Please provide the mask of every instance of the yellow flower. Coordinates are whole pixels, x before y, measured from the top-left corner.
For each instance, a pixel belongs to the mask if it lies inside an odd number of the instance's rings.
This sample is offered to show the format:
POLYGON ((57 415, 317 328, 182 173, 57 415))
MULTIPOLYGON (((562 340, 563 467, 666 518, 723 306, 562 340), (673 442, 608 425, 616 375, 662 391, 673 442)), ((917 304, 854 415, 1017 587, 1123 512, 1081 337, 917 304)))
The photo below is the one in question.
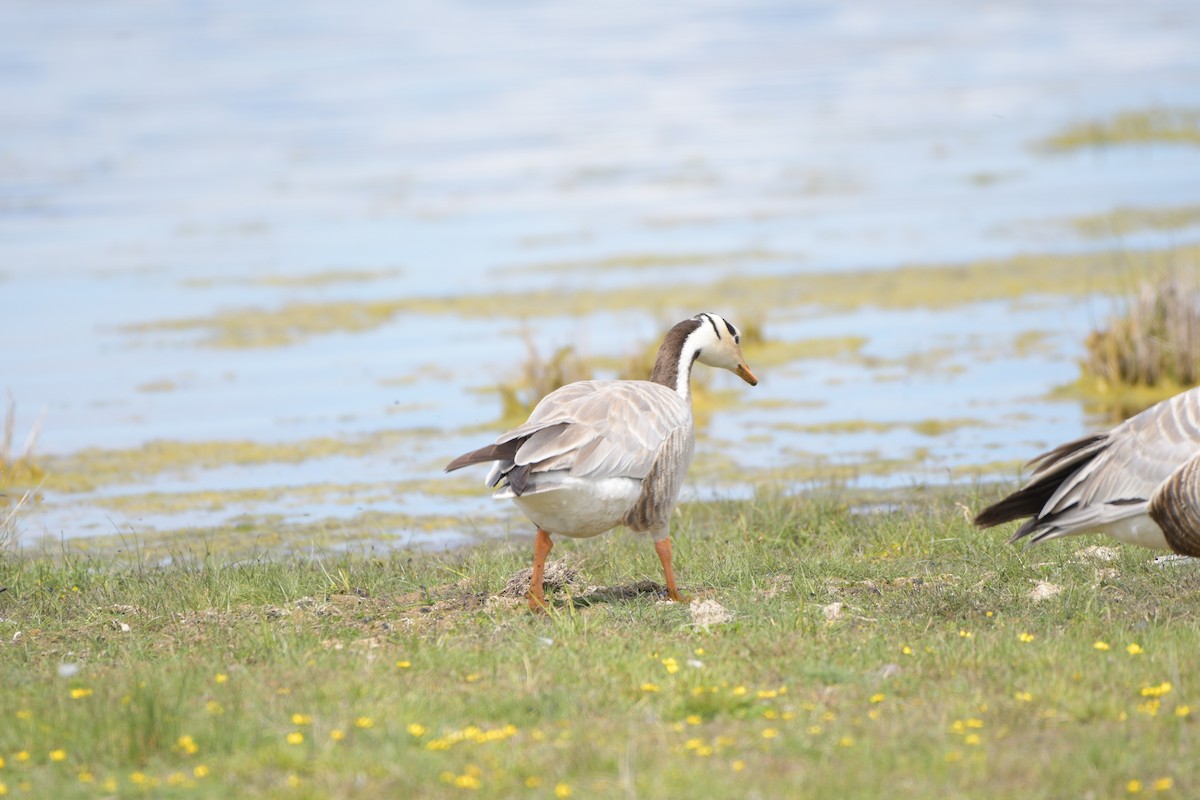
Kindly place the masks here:
POLYGON ((650 693, 659 692, 661 688, 656 684, 647 682, 642 684, 640 688, 642 692, 650 693))
POLYGON ((32 719, 32 712, 27 709, 21 709, 16 712, 16 717, 21 720, 27 721, 32 719))
POLYGON ((978 734, 972 733, 966 735, 963 740, 964 744, 971 745, 977 745, 981 743, 981 738, 978 734))
POLYGON ((1142 785, 1139 780, 1133 779, 1126 784, 1126 791, 1131 794, 1138 793, 1142 790, 1142 785))
POLYGON ((210 715, 220 715, 224 713, 224 708, 217 700, 210 700, 206 702, 205 708, 210 715))
POLYGON ((811 735, 818 735, 823 732, 822 726, 818 725, 811 725, 806 731, 811 735))
POLYGON ((19 762, 24 762, 29 761, 30 755, 27 751, 23 750, 18 752, 14 755, 15 760, 19 762))
POLYGON ((188 735, 183 735, 178 738, 176 745, 176 749, 185 754, 192 755, 196 753, 199 749, 192 736, 188 735))
POLYGON ((1032 694, 1030 692, 1022 691, 1018 691, 1014 693, 1014 698, 1019 702, 1031 702, 1033 698, 1032 694))
POLYGON ((8 794, 8 789, 6 785, 2 782, 0 782, 0 796, 4 796, 8 794))
POLYGON ((1189 716, 1191 712, 1190 706, 1184 705, 1180 705, 1175 708, 1175 715, 1181 718, 1189 716))
POLYGON ((135 771, 130 776, 130 781, 135 784, 141 785, 147 783, 148 779, 146 775, 139 771, 135 771))
POLYGON ((739 759, 732 762, 731 767, 732 771, 738 772, 742 771, 746 767, 744 760, 739 759))
POLYGON ((745 686, 735 686, 731 691, 734 696, 744 696, 748 691, 745 686))
POLYGON ((984 728, 984 722, 976 718, 967 719, 965 723, 968 728, 984 728))
POLYGON ((541 784, 541 779, 536 776, 530 776, 525 779, 524 784, 527 788, 538 788, 541 784))
POLYGON ((558 783, 555 787, 554 792, 555 798, 567 798, 572 796, 572 790, 569 784, 563 783, 558 783))
POLYGON ((698 715, 693 714, 689 715, 685 718, 686 724, 694 726, 701 724, 702 718, 698 715))
POLYGON ((675 658, 671 657, 668 657, 661 660, 661 662, 669 674, 673 674, 679 671, 679 665, 675 658))
POLYGON ((703 647, 696 647, 693 653, 697 656, 703 656, 706 652, 703 647))
POLYGON ((1141 689, 1141 695, 1147 697, 1160 697, 1170 692, 1174 686, 1169 682, 1164 682, 1156 686, 1146 686, 1141 689))
POLYGON ((1018 636, 1019 641, 1026 643, 1033 642, 1036 637, 1033 633, 1023 632, 1018 636))
POLYGON ((407 669, 411 667, 411 662, 407 660, 400 660, 395 663, 396 667, 400 669, 407 669))
POLYGON ((838 742, 838 746, 847 748, 854 745, 855 741, 851 736, 846 735, 840 738, 838 742))
POLYGON ((215 683, 220 684, 225 684, 228 680, 228 676, 223 673, 219 673, 214 676, 215 683))
POLYGON ((964 629, 959 631, 959 636, 963 638, 970 638, 974 635, 971 632, 964 629))
POLYGON ((294 774, 289 774, 287 778, 287 783, 290 788, 298 788, 302 782, 300 777, 294 774))
POLYGON ((94 775, 92 773, 85 770, 80 772, 78 776, 78 781, 82 783, 93 783, 95 779, 94 775))
POLYGON ((778 730, 774 728, 765 728, 761 734, 764 739, 770 739, 774 738, 778 736, 778 730))
POLYGON ((907 645, 903 645, 900 652, 904 655, 912 655, 913 651, 911 647, 907 645))
POLYGON ((477 789, 482 785, 480 780, 476 775, 468 773, 454 777, 453 783, 457 788, 473 789, 477 789))
POLYGON ((409 724, 407 727, 407 732, 414 737, 420 737, 424 735, 427 729, 422 724, 414 722, 409 724))
POLYGON ((113 777, 109 777, 104 780, 103 787, 106 792, 115 793, 118 788, 118 783, 117 779, 113 777))
POLYGON ((291 717, 292 724, 299 726, 311 724, 312 720, 310 715, 298 713, 294 713, 291 717))
POLYGON ((0 757, 0 769, 4 768, 5 764, 3 757, 0 757))
POLYGON ((1098 651, 1107 651, 1110 649, 1110 645, 1104 641, 1098 640, 1093 644, 1093 648, 1098 651))
POLYGON ((876 693, 869 698, 869 702, 874 703, 880 703, 884 701, 886 695, 882 693, 876 693))
POLYGON ((48 754, 51 761, 58 762, 64 761, 66 759, 67 755, 66 751, 62 749, 55 749, 48 754))
POLYGON ((354 723, 356 727, 364 729, 369 729, 373 727, 374 721, 369 717, 361 716, 356 719, 354 723))
POLYGON ((89 688, 74 688, 70 690, 70 697, 73 699, 81 699, 93 695, 93 690, 89 688))
MULTIPOLYGON (((1131 655, 1136 655, 1144 653, 1144 651, 1142 647, 1136 643, 1132 643, 1127 646, 1126 651, 1131 655)), ((1139 784, 1139 791, 1140 789, 1140 782, 1139 784)), ((1135 783, 1132 780, 1131 783, 1135 783)))
POLYGON ((1173 788, 1173 779, 1170 777, 1165 777, 1154 780, 1153 787, 1155 791, 1167 791, 1173 788))
POLYGON ((289 744, 298 745, 304 742, 304 734, 298 731, 294 731, 286 735, 286 740, 289 744))
POLYGON ((194 777, 199 778, 207 777, 210 773, 209 768, 205 765, 201 764, 194 767, 193 772, 194 777))

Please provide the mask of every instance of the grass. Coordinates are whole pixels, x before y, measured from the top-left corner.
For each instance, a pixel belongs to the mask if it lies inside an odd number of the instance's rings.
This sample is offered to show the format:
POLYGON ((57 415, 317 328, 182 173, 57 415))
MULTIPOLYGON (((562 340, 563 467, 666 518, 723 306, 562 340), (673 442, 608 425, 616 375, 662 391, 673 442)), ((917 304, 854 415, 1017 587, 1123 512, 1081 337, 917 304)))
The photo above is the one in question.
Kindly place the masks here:
POLYGON ((16 410, 15 401, 10 394, 4 420, 3 433, 0 437, 0 558, 7 550, 16 546, 19 539, 19 523, 22 510, 28 501, 38 493, 46 476, 42 468, 34 459, 33 450, 40 430, 42 415, 38 416, 26 437, 25 441, 19 452, 15 450, 13 445, 16 426, 16 410))
POLYGON ((1042 147, 1054 151, 1071 151, 1079 149, 1138 144, 1142 145, 1155 143, 1193 146, 1200 145, 1200 109, 1181 109, 1154 108, 1121 112, 1105 120, 1097 120, 1071 125, 1040 143, 1042 147))
POLYGON ((1200 338, 1200 292, 1191 273, 1167 270, 1154 279, 1140 282, 1122 310, 1113 313, 1102 328, 1092 331, 1085 343, 1085 355, 1081 365, 1084 382, 1094 385, 1101 395, 1139 397, 1149 394, 1148 399, 1152 402, 1200 383, 1200 356, 1195 347, 1200 338))
POLYGON ((40 430, 44 412, 40 413, 31 427, 19 452, 14 446, 16 426, 16 404, 10 393, 4 417, 3 432, 0 436, 0 488, 11 484, 31 481, 36 482, 44 476, 44 472, 35 460, 33 452, 40 430))
POLYGON ((97 560, 76 554, 24 555, 0 566, 0 770, 0 794, 35 797, 742 797, 746 796, 1039 797, 1196 794, 1194 727, 1200 690, 1189 668, 1200 643, 1194 566, 1154 566, 1146 550, 1093 548, 1097 541, 1058 542, 1028 551, 1007 546, 1004 532, 976 532, 953 496, 914 490, 906 499, 873 510, 848 508, 832 495, 795 499, 766 493, 750 501, 684 506, 675 524, 676 564, 684 592, 733 612, 729 622, 698 625, 693 606, 663 603, 637 590, 659 570, 648 542, 620 533, 555 548, 581 575, 573 591, 557 592, 549 615, 531 616, 521 600, 499 596, 508 578, 529 564, 528 542, 496 542, 450 553, 367 553, 228 563, 205 553, 176 552, 172 566, 154 566, 140 558, 97 560), (591 584, 606 589, 577 605, 591 584))
POLYGON ((1132 255, 1147 269, 1196 258, 1200 245, 1184 244, 1173 247, 1130 252, 1020 254, 1012 257, 951 264, 911 264, 889 269, 805 273, 803 281, 792 275, 732 274, 699 283, 662 282, 599 290, 565 292, 558 288, 502 294, 491 291, 447 297, 402 297, 364 301, 342 300, 294 302, 275 308, 226 309, 209 316, 169 319, 122 327, 125 332, 136 335, 184 335, 205 346, 221 348, 260 348, 285 346, 327 333, 372 331, 401 315, 450 315, 484 319, 503 315, 510 318, 532 319, 547 315, 582 315, 615 308, 661 314, 670 309, 682 314, 709 307, 713 297, 722 297, 722 311, 741 324, 764 315, 763 309, 802 311, 819 305, 828 312, 874 308, 897 309, 945 309, 972 303, 1015 299, 1042 294, 1078 297, 1117 290, 1132 255))
POLYGON ((520 364, 520 374, 517 380, 501 384, 497 388, 501 402, 501 420, 515 425, 523 422, 541 398, 560 387, 572 382, 591 379, 593 375, 589 366, 572 345, 559 346, 549 358, 542 356, 534 336, 527 328, 521 334, 527 349, 526 359, 520 364))

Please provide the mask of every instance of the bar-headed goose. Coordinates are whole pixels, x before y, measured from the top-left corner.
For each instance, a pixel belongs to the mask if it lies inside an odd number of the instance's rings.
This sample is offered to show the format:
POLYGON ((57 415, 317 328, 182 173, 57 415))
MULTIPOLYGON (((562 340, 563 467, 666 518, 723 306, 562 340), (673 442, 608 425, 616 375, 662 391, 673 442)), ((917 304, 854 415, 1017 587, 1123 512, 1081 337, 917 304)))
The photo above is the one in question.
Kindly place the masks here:
POLYGON ((1194 388, 1155 405, 1106 432, 1089 435, 1064 444, 1031 460, 1030 465, 1036 465, 1029 484, 981 512, 974 520, 982 528, 1029 516, 1011 538, 1012 542, 1029 536, 1032 543, 1083 533, 1105 533, 1123 542, 1200 557, 1200 388, 1194 388))
POLYGON ((753 386, 758 382, 742 355, 739 329, 715 314, 703 313, 672 326, 659 349, 650 380, 590 380, 571 383, 548 394, 536 406, 526 423, 501 435, 496 442, 458 457, 445 467, 447 472, 475 463, 494 462, 485 484, 499 487, 493 497, 513 500, 537 527, 533 572, 528 594, 530 609, 545 609, 542 581, 546 558, 552 547, 552 534, 580 538, 596 536, 622 524, 635 531, 650 533, 662 564, 669 598, 682 601, 673 575, 669 520, 693 454, 694 433, 689 380, 694 361, 729 370, 753 386))

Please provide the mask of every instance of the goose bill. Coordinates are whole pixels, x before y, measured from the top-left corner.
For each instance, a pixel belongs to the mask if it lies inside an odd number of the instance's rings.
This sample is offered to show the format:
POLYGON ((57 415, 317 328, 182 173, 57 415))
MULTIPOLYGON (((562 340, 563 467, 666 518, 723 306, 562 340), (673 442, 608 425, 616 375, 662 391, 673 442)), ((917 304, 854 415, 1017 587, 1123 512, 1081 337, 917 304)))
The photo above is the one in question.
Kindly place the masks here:
POLYGON ((757 385, 758 381, 757 378, 745 363, 741 363, 737 367, 735 371, 737 375, 750 385, 757 385))

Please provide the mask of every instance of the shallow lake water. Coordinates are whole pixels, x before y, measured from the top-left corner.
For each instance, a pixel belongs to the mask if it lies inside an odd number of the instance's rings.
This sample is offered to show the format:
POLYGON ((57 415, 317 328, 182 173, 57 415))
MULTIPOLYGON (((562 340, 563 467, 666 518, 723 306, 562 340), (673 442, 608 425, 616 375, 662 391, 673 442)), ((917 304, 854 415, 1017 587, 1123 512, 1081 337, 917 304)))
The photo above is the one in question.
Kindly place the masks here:
POLYGON ((16 402, 15 450, 36 426, 35 458, 49 471, 38 498, 18 510, 26 541, 174 531, 198 536, 234 523, 251 532, 304 524, 333 536, 368 519, 378 541, 440 545, 525 524, 508 507, 489 502, 479 474, 440 475, 443 463, 501 431, 498 385, 516 379, 531 336, 544 356, 570 344, 584 357, 622 359, 650 346, 672 322, 708 309, 765 335, 755 389, 724 373, 706 378, 717 399, 703 426, 686 497, 741 495, 759 487, 887 487, 1016 475, 1019 461, 1102 422, 1053 389, 1076 380, 1083 339, 1114 307, 1112 286, 1132 282, 1154 260, 1194 267, 1200 212, 1169 226, 1120 224, 1122 211, 1200 208, 1200 146, 1186 137, 1055 147, 1053 138, 1080 125, 1165 110, 1200 110, 1200 6, 1192 2, 967 4, 791 3, 742 0, 662 4, 366 3, 349 8, 314 2, 10 3, 0 34, 0 384, 16 402))

